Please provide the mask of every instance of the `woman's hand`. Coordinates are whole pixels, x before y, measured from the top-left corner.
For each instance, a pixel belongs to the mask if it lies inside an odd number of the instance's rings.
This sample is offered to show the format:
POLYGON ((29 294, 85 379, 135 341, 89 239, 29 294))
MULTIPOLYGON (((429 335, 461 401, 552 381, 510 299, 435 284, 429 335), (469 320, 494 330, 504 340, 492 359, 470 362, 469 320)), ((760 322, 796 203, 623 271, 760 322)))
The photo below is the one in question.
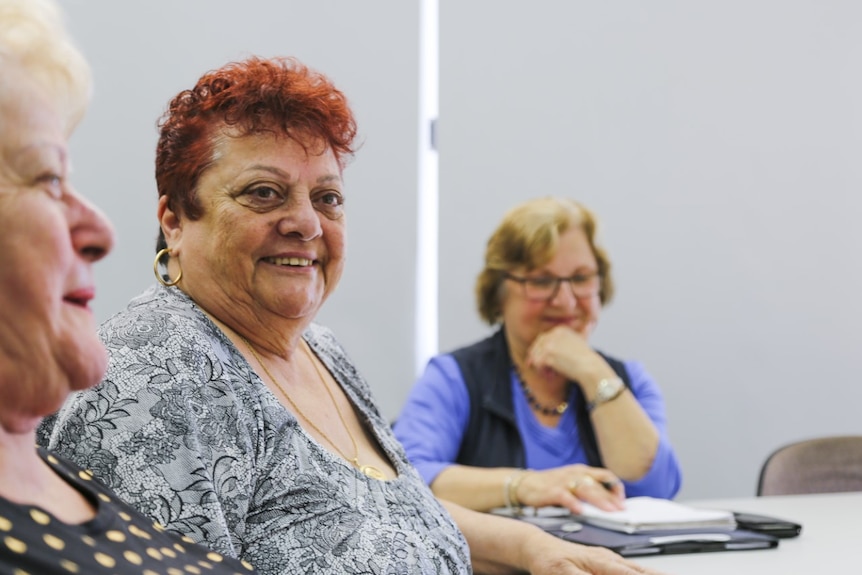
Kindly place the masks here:
POLYGON ((624 508, 625 493, 623 485, 617 476, 607 469, 592 467, 580 464, 576 464, 540 471, 525 470, 523 476, 515 479, 517 485, 512 495, 521 505, 537 507, 552 506, 563 507, 578 515, 582 509, 581 501, 585 501, 601 509, 608 511, 620 510, 624 508))
POLYGON ((608 549, 581 545, 563 540, 527 522, 469 510, 445 500, 441 500, 462 531, 470 547, 471 557, 475 572, 493 574, 528 573, 535 575, 655 575, 659 573, 626 560, 608 549))
MULTIPOLYGON (((581 334, 566 326, 558 326, 537 335, 527 352, 526 362, 529 367, 541 373, 553 372, 573 381, 577 381, 583 385, 595 384, 603 378, 616 376, 613 370, 601 356, 591 348, 587 340, 581 334)), ((585 393, 591 396, 590 390, 584 389, 585 393)))
POLYGON ((569 542, 540 531, 531 535, 525 540, 522 550, 526 556, 524 560, 528 572, 533 575, 660 575, 656 571, 634 563, 605 548, 586 546, 569 542))
MULTIPOLYGON (((602 405, 590 415, 604 466, 627 481, 639 481, 651 470, 659 447, 660 438, 658 429, 632 392, 619 393, 613 401, 602 405)), ((528 367, 541 375, 561 377, 578 383, 587 401, 592 402, 596 396, 599 384, 603 379, 618 377, 603 357, 591 348, 583 336, 566 326, 557 326, 538 335, 528 349, 526 359, 528 367)))

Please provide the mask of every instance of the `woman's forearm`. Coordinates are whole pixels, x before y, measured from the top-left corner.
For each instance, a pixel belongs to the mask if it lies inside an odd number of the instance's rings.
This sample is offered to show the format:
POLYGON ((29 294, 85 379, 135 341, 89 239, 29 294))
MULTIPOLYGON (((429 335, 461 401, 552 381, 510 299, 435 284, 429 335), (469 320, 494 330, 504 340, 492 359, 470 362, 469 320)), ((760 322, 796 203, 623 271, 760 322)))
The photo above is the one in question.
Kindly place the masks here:
POLYGON ((440 500, 449 512, 464 535, 469 545, 474 572, 497 575, 501 574, 525 572, 523 566, 524 560, 519 551, 522 540, 538 529, 531 525, 510 519, 476 512, 449 501, 440 500))
POLYGON ((612 401, 597 406, 590 414, 597 441, 605 467, 627 481, 637 481, 644 477, 652 467, 659 444, 659 433, 654 424, 631 392, 626 391, 612 401))
POLYGON ((431 484, 431 489, 437 497, 457 504, 468 509, 480 511, 488 511, 494 508, 507 506, 507 504, 517 504, 517 484, 513 484, 520 470, 513 468, 485 468, 466 466, 456 464, 448 467, 439 473, 431 484), (511 500, 507 502, 507 494, 511 500))

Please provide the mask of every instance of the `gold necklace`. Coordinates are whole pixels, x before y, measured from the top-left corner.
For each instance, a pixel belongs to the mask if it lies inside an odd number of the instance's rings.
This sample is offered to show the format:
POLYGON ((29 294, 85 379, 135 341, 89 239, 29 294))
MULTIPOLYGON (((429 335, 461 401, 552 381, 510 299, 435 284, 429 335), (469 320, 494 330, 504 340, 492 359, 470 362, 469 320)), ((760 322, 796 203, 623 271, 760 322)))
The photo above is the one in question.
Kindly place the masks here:
POLYGON ((358 445, 347 424, 336 400, 314 358, 301 342, 300 346, 309 358, 334 406, 337 414, 351 441, 354 452, 354 457, 347 456, 334 441, 313 422, 298 406, 287 393, 278 380, 274 377, 250 343, 241 335, 237 333, 271 381, 273 382, 290 404, 296 413, 300 416, 321 436, 331 445, 335 448, 342 457, 350 462, 364 474, 373 479, 386 480, 384 473, 379 469, 371 465, 362 465, 358 459, 358 445))

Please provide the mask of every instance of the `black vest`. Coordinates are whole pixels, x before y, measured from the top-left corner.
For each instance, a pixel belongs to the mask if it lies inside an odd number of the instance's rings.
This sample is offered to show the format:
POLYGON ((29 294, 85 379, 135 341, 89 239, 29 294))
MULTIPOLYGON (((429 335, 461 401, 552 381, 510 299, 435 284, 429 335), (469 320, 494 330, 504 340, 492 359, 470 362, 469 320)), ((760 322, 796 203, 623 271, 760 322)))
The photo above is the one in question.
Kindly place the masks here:
MULTIPOLYGON (((525 454, 516 423, 510 382, 512 364, 502 326, 495 334, 475 344, 456 350, 452 354, 459 366, 470 398, 470 416, 456 461, 458 464, 482 467, 525 467, 525 454)), ((604 467, 581 388, 573 382, 573 406, 579 433, 590 466, 604 467)), ((599 352, 625 384, 630 387, 629 376, 622 362, 599 352)))

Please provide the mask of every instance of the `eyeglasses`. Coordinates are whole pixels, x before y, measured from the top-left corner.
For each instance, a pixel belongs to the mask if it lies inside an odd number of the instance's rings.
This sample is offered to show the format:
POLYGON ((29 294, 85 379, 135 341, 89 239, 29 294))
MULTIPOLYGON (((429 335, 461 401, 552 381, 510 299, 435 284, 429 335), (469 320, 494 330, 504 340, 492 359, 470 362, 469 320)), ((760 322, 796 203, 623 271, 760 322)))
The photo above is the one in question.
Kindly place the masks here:
POLYGON ((581 273, 565 278, 553 276, 523 277, 513 275, 508 273, 503 274, 506 278, 521 284, 525 296, 528 300, 539 301, 550 301, 558 294, 561 283, 566 281, 570 284, 573 294, 577 297, 592 297, 598 293, 602 279, 598 272, 591 273, 581 273))

